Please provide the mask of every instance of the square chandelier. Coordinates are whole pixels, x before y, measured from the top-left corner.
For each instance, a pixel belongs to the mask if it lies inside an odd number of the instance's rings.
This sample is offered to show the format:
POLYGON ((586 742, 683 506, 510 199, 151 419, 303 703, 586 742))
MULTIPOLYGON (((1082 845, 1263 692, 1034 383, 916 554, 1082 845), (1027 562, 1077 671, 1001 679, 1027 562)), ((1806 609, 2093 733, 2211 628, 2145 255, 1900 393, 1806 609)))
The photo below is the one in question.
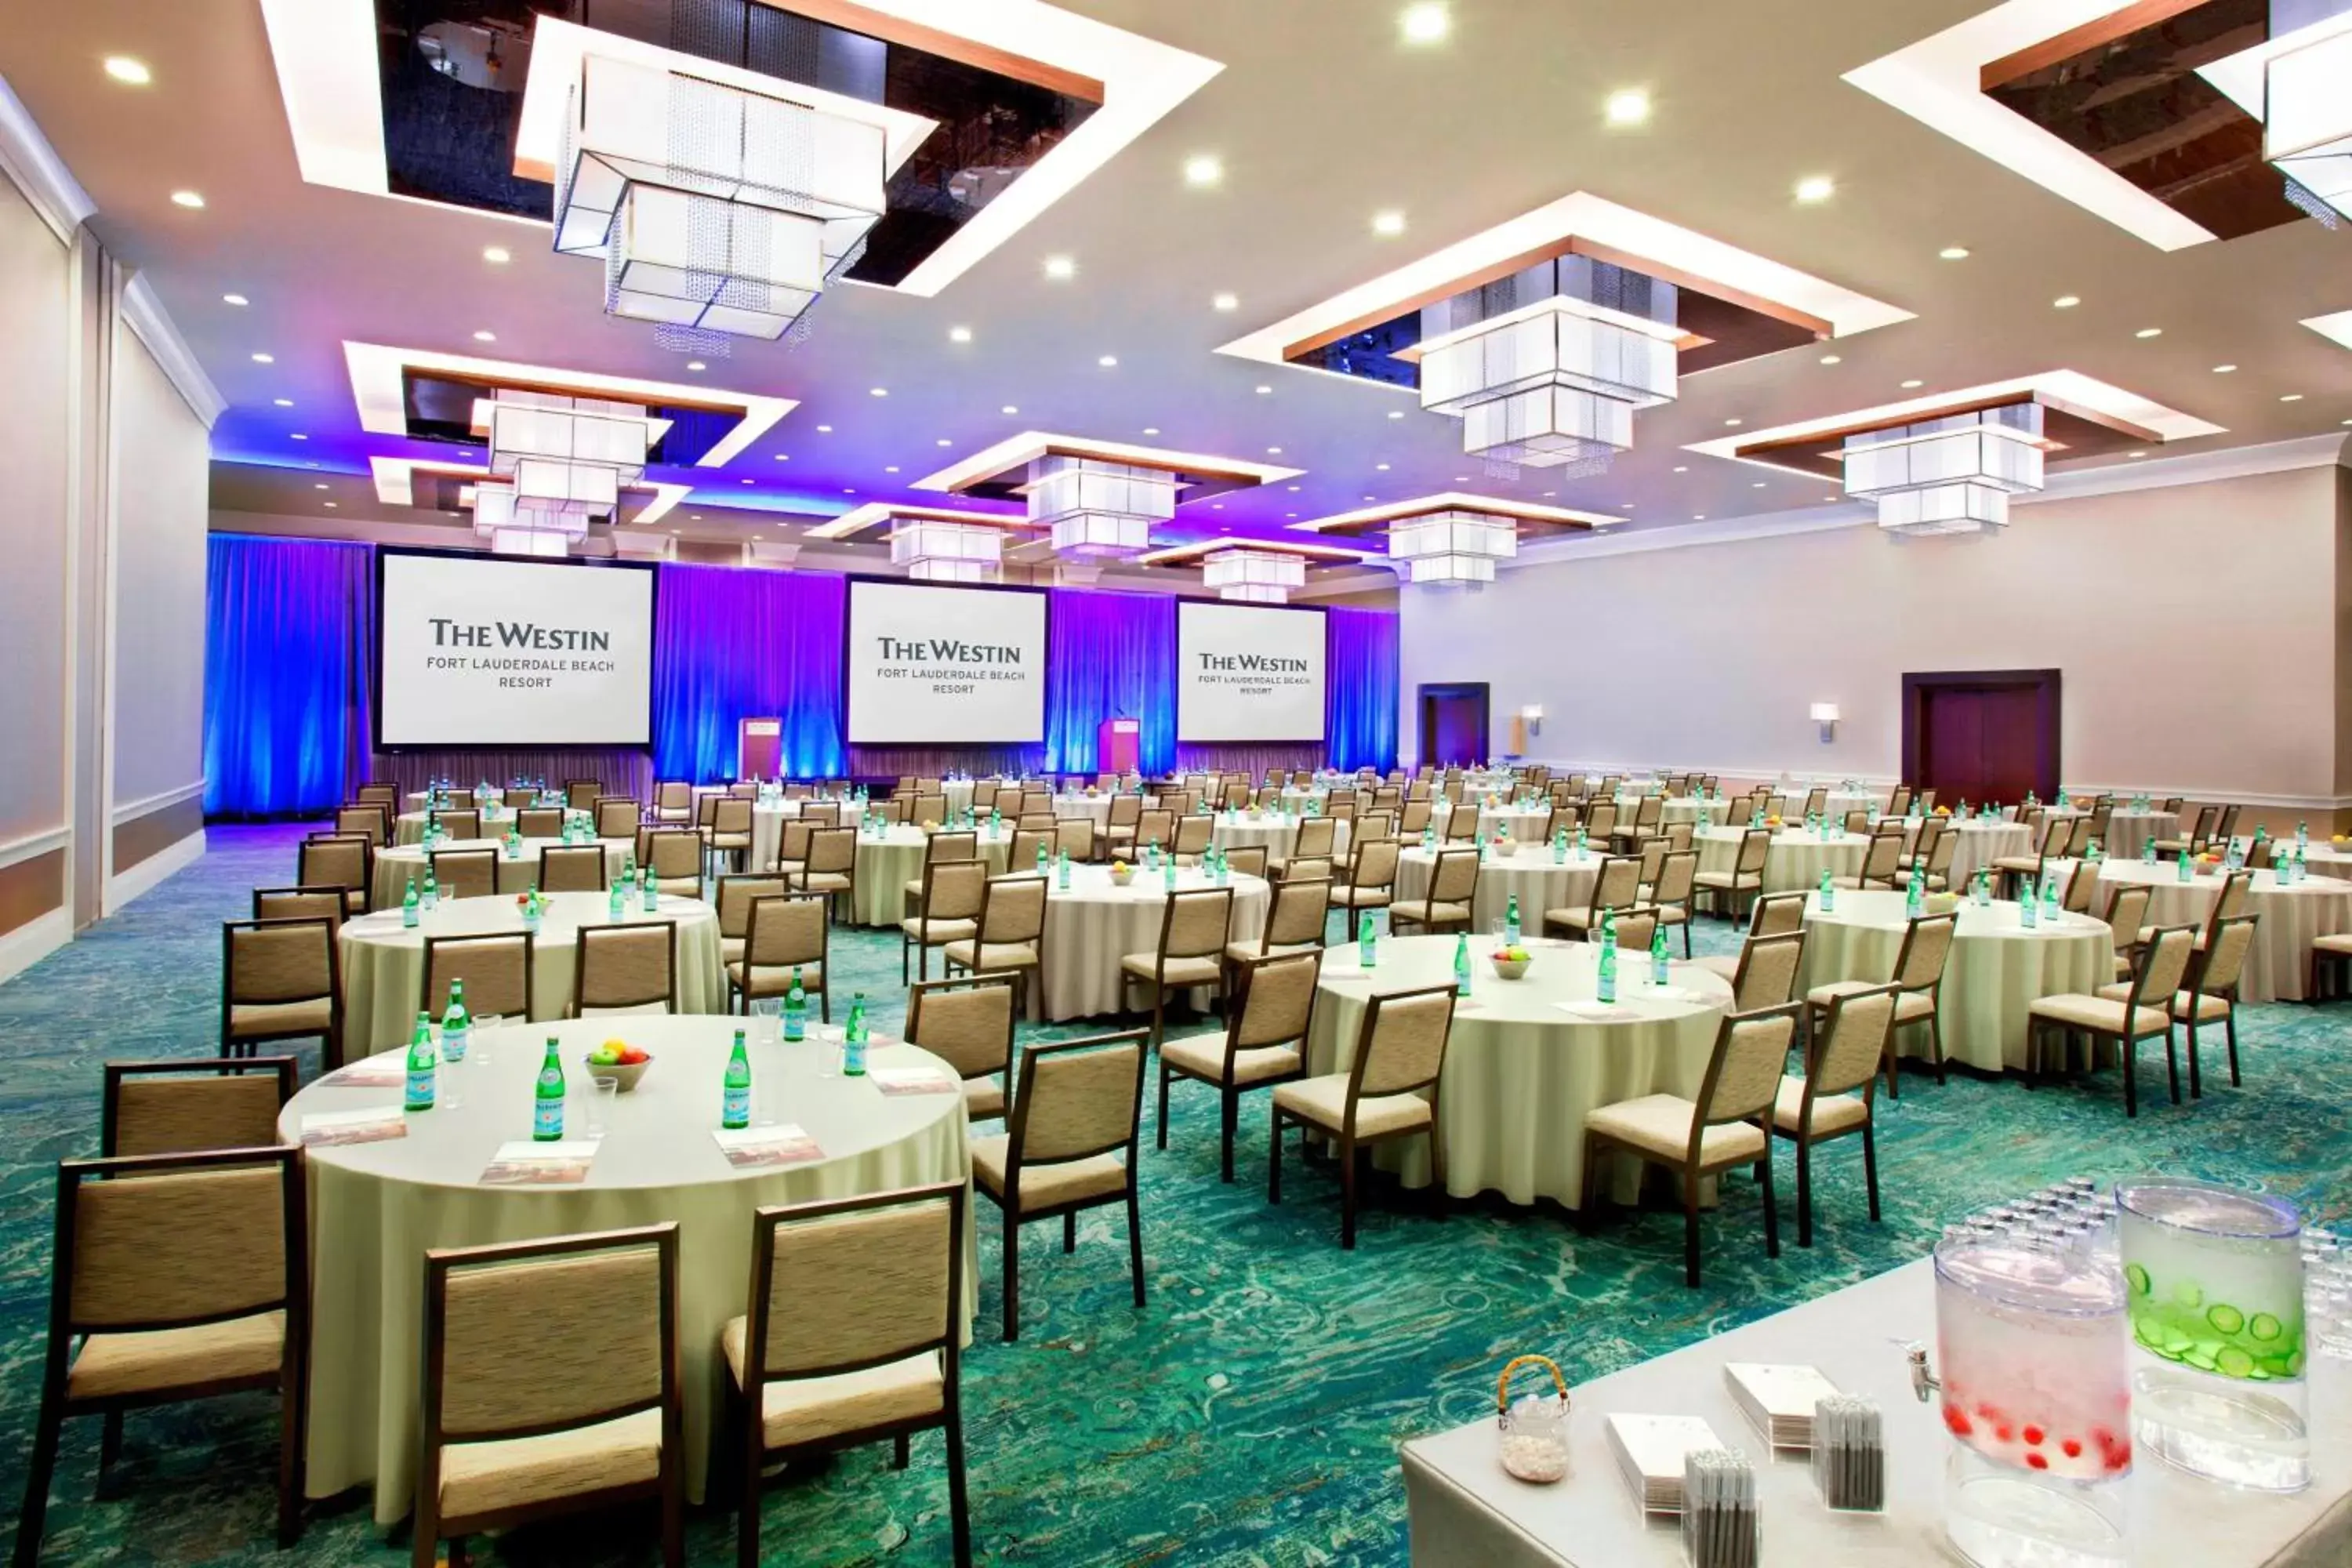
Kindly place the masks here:
POLYGON ((1388 553, 1392 562, 1403 562, 1408 583, 1431 585, 1483 584, 1494 581, 1496 562, 1517 556, 1517 525, 1507 518, 1475 512, 1449 510, 1394 521, 1388 530, 1388 553))
POLYGON ((2011 495, 2042 490, 2044 483, 2043 413, 2039 404, 2024 403, 1930 419, 1846 437, 1842 451, 1846 495, 1876 501, 1879 527, 1894 534, 1918 536, 1985 531, 2007 526, 2011 495))
POLYGON ((991 584, 1000 580, 1003 537, 999 529, 932 520, 911 519, 898 522, 890 535, 892 563, 907 567, 909 578, 924 581, 991 584))
POLYGON ((622 485, 641 479, 655 437, 654 422, 641 405, 503 388, 476 406, 475 426, 487 431, 492 475, 471 490, 477 533, 490 541, 494 553, 564 555, 572 542, 585 537, 590 523, 615 516, 622 485))
POLYGON ((1026 493, 1029 520, 1050 529, 1053 546, 1057 553, 1084 557, 1123 557, 1141 552, 1150 547, 1151 529, 1174 516, 1177 477, 1169 470, 1057 453, 1032 462, 1026 493))
POLYGON ((1234 602, 1286 605, 1290 591, 1305 586, 1306 563, 1301 557, 1284 552, 1240 548, 1216 550, 1202 558, 1202 579, 1204 585, 1217 589, 1220 599, 1234 602))
POLYGON ((2273 58, 2264 64, 2264 155, 2289 182, 2288 195, 2301 205, 2323 205, 2314 216, 2330 224, 2352 215, 2352 28, 2273 58), (2312 200, 2298 199, 2297 188, 2312 200))

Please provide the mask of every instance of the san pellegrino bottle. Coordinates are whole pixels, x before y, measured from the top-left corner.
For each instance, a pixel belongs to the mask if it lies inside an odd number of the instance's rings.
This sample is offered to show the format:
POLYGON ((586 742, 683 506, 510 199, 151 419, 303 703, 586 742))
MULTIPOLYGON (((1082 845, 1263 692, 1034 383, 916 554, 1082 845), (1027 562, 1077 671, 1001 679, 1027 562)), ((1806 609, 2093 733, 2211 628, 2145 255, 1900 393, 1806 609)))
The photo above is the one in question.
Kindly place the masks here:
POLYGON ((2195 873, 2190 855, 2185 849, 2177 862, 2177 880, 2185 883, 2192 880, 2195 873))
POLYGON ((566 1094, 565 1077, 557 1037, 547 1037, 542 1062, 535 1081, 532 1139, 538 1142, 556 1142, 563 1137, 566 1094))
POLYGON ((523 923, 528 931, 536 932, 540 930, 542 917, 542 906, 538 888, 535 883, 528 889, 523 907, 523 923))
POLYGON ((1457 942, 1453 960, 1453 968, 1456 994, 1460 996, 1468 996, 1472 990, 1472 969, 1468 948, 1466 932, 1457 933, 1457 942))
POLYGON ((1229 866, 1223 848, 1212 847, 1211 854, 1213 860, 1214 882, 1220 887, 1229 884, 1230 873, 1229 866))
POLYGON ((608 918, 614 922, 620 922, 625 914, 627 892, 627 884, 624 881, 615 879, 610 886, 608 892, 608 918))
POLYGON ((2030 882, 2021 889, 2018 903, 2020 926, 2023 929, 2033 930, 2038 926, 2039 904, 2034 887, 2030 882))
POLYGON ((1035 856, 1035 874, 1042 876, 1047 873, 1049 867, 1049 858, 1045 840, 1041 837, 1037 843, 1035 856))
POLYGON ((1360 917, 1358 940, 1358 956, 1360 968, 1368 970, 1376 967, 1379 916, 1377 911, 1367 911, 1360 917))
POLYGON ((1601 1003, 1612 1004, 1616 1001, 1619 957, 1614 910, 1603 910, 1598 964, 1596 998, 1601 1003))
POLYGON ((1651 982, 1654 986, 1665 986, 1669 982, 1669 970, 1670 961, 1665 926, 1662 923, 1654 926, 1650 952, 1651 982))
POLYGON ((1818 895, 1821 910, 1825 914, 1834 912, 1836 888, 1832 875, 1826 868, 1821 875, 1818 889, 1818 895))
POLYGON ((462 979, 453 979, 442 1024, 440 1055, 442 1059, 451 1063, 464 1061, 469 1045, 470 1016, 464 1003, 464 984, 462 979))
POLYGON ((1906 887, 1906 911, 1907 919, 1916 919, 1924 912, 1925 898, 1925 873, 1922 868, 1915 865, 1911 871, 1906 887))
POLYGON ((747 1128, 751 1121, 751 1073, 747 1051, 745 1030, 734 1030, 731 1051, 724 1070, 721 1115, 721 1127, 730 1130, 747 1128))
POLYGON ((2057 879, 2054 872, 2045 871, 2041 894, 2043 917, 2054 920, 2061 914, 2061 900, 2057 879))
POLYGON ((1989 907, 1990 902, 1990 879, 1988 869, 1980 867, 1975 872, 1973 878, 1973 901, 1979 907, 1989 907))
POLYGON ((522 841, 518 827, 510 825, 504 840, 505 858, 510 860, 519 858, 522 841))
POLYGON ((845 1077, 866 1076, 868 1044, 868 1027, 864 992, 855 993, 845 1031, 842 1071, 845 1077))
POLYGON ((2154 864, 2157 858, 2156 839, 2152 835, 2144 839, 2142 858, 2146 863, 2154 864))
POLYGON ((2294 882, 2302 883, 2307 877, 2307 860, 2305 847, 2298 844, 2293 858, 2294 882))
POLYGON ((429 1014, 419 1011, 406 1058, 403 1110, 412 1113, 432 1110, 436 1102, 436 1060, 429 1014))
POLYGON ((1156 869, 1159 864, 1160 849, 1156 837, 1147 842, 1143 858, 1143 866, 1145 869, 1156 869))
POLYGON ((415 879, 412 877, 408 880, 402 906, 402 921, 404 928, 415 928, 419 925, 421 901, 415 879))
POLYGON ((804 1039, 806 1028, 807 999, 801 968, 795 965, 783 1004, 782 1016, 782 1038, 789 1043, 798 1043, 804 1039))
POLYGON ((2299 850, 2307 846, 2309 839, 2308 821, 2299 820, 2296 828, 2296 842, 2299 850))
POLYGON ((1505 918, 1504 938, 1507 945, 1517 946, 1521 940, 1522 931, 1522 920, 1517 895, 1514 891, 1508 898, 1505 918))
POLYGON ((1561 864, 1565 862, 1568 841, 1565 828, 1555 831, 1552 841, 1552 858, 1554 865, 1561 864))
POLYGON ((1163 886, 1166 890, 1171 892, 1175 890, 1178 883, 1178 867, 1175 855, 1172 850, 1162 862, 1163 886))
POLYGON ((638 881, 641 907, 646 912, 657 911, 659 893, 657 884, 650 864, 639 868, 638 881))
POLYGON ((438 898, 438 885, 436 874, 428 861, 424 876, 422 887, 422 909, 429 912, 437 907, 438 898))
POLYGON ((1061 890, 1068 890, 1071 885, 1071 861, 1067 852, 1065 848, 1057 853, 1055 870, 1057 885, 1061 890))
POLYGON ((1580 863, 1588 858, 1588 846, 1589 842, 1587 830, 1580 826, 1577 829, 1576 843, 1577 858, 1580 863))

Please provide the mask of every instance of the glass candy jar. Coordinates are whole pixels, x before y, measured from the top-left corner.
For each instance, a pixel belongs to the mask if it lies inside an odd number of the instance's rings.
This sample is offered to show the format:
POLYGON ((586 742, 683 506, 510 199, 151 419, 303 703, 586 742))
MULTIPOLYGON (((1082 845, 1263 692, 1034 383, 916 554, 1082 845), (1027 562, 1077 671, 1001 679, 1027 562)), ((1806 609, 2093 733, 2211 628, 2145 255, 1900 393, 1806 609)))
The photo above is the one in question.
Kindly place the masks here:
POLYGON ((1498 1457, 1506 1471, 1519 1480, 1538 1484, 1555 1483, 1567 1476, 1569 1465, 1568 1422, 1570 1404, 1565 1377, 1555 1362, 1538 1354, 1517 1356, 1504 1367, 1497 1384, 1498 1457), (1525 1394, 1515 1403, 1510 1398, 1511 1377, 1522 1367, 1540 1367, 1549 1372, 1555 1393, 1525 1394))

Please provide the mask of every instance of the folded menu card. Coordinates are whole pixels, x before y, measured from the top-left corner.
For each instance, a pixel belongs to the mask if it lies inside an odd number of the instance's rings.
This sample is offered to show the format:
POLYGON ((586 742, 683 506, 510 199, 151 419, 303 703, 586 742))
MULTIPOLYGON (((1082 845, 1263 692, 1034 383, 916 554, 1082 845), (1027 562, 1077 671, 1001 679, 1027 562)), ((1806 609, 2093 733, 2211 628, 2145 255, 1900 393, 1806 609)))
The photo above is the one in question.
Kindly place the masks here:
POLYGON ((1807 1365, 1730 1363, 1724 1365, 1725 1379, 1734 1401, 1772 1447, 1811 1447, 1814 1407, 1820 1399, 1834 1396, 1840 1390, 1816 1368, 1807 1365))
POLYGON ((961 1091, 961 1082, 953 1077, 929 1068, 872 1068, 867 1075, 877 1089, 885 1096, 935 1094, 953 1094, 961 1091))
POLYGON ((1685 1457, 1691 1452, 1723 1447, 1706 1421, 1700 1417, 1612 1414, 1606 1420, 1610 1447, 1644 1512, 1681 1512, 1685 1457))
POLYGON ((818 1143, 797 1124, 782 1124, 767 1127, 714 1131, 713 1137, 730 1165, 740 1168, 777 1167, 820 1160, 825 1156, 818 1143))
POLYGON ((1595 999, 1558 1002, 1555 1006, 1559 1010, 1576 1016, 1590 1019, 1603 1020, 1625 1016, 1624 1003, 1605 1003, 1595 999))
POLYGON ((595 1141, 517 1141, 500 1144, 478 1180, 484 1184, 554 1185, 580 1184, 585 1181, 599 1145, 595 1141))
POLYGON ((406 1137, 406 1120, 399 1107, 378 1107, 358 1110, 307 1114, 300 1121, 299 1142, 308 1148, 353 1144, 406 1137))
POLYGON ((404 1061, 395 1054, 368 1058, 338 1068, 320 1079, 320 1086, 338 1089, 381 1088, 397 1088, 404 1086, 404 1061))

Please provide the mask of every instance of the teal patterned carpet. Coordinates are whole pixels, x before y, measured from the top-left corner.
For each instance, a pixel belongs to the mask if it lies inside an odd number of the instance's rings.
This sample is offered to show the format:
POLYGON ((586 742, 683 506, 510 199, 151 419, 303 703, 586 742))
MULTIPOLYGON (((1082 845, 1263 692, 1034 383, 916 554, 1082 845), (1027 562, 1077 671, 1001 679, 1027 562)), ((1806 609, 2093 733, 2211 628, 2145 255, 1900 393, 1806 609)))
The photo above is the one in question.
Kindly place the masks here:
MULTIPOLYGON (((1948 1087, 1912 1078, 1899 1104, 1881 1103, 1885 1223, 1867 1223, 1856 1159, 1827 1158, 1812 1250, 1793 1247, 1792 1181, 1782 1181, 1784 1256, 1767 1262, 1749 1192, 1706 1222, 1706 1287, 1682 1285, 1680 1215, 1663 1209, 1613 1216, 1588 1239, 1558 1210, 1459 1204, 1439 1213, 1375 1180, 1358 1252, 1339 1250, 1337 1181, 1327 1168, 1289 1167, 1280 1209, 1264 1204, 1265 1111, 1244 1114, 1236 1185, 1216 1180, 1214 1103, 1205 1090, 1179 1089, 1169 1151, 1145 1152, 1142 1173, 1150 1306, 1131 1308, 1118 1211, 1083 1222, 1076 1254, 1066 1258, 1043 1232, 1024 1253, 1023 1340, 998 1343, 997 1248, 982 1226, 980 1336, 964 1366, 974 1536, 982 1561, 1038 1564, 1391 1564, 1406 1560, 1397 1443, 1481 1415, 1503 1359, 1532 1349, 1587 1380, 1921 1256, 1948 1217, 2065 1174, 2113 1177, 2152 1168, 2265 1184, 2336 1220, 2352 1210, 2352 1053, 2345 1049, 2352 1009, 2276 1005, 2246 1010, 2243 1089, 2209 1069, 2205 1100, 2175 1109, 2161 1095, 2127 1122, 2114 1075, 2043 1093, 1957 1072, 1948 1087)), ((96 1152, 100 1062, 213 1051, 221 919, 244 916, 251 887, 290 881, 297 828, 215 827, 208 857, 0 991, 0 1494, 13 1524, 38 1389, 55 1160, 96 1152)), ((269 1548, 274 1422, 267 1402, 236 1397, 131 1418, 110 1498, 93 1500, 97 1423, 68 1427, 42 1562, 59 1564, 399 1564, 407 1541, 382 1537, 359 1497, 315 1506, 301 1546, 283 1555, 269 1548)), ((880 1446, 770 1491, 765 1505, 766 1563, 831 1567, 947 1561, 946 1489, 937 1436, 917 1440, 914 1468, 894 1474, 880 1446)), ((477 1562, 572 1568, 657 1562, 650 1521, 619 1518, 529 1531, 477 1548, 477 1562)), ((896 939, 879 934, 835 938, 846 984, 898 998, 896 939)), ((732 1517, 700 1511, 689 1524, 693 1562, 731 1562, 732 1517)), ((1733 951, 1729 927, 1703 921, 1702 950, 1733 951)))

